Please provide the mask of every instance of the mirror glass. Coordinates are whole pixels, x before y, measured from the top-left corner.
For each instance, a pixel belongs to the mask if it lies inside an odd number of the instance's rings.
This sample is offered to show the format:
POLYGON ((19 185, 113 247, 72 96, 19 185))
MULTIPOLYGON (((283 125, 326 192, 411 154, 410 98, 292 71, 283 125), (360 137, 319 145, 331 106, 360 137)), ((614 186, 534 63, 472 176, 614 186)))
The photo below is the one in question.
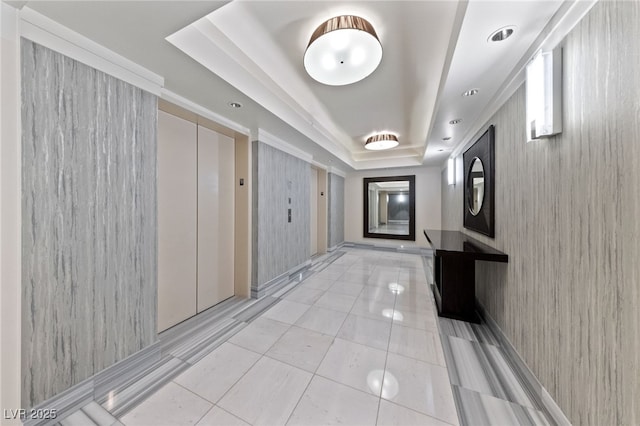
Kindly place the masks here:
POLYGON ((472 215, 476 216, 481 210, 484 198, 484 169, 482 161, 476 156, 472 161, 469 171, 467 185, 467 192, 469 199, 469 210, 472 215))
POLYGON ((394 239, 415 241, 415 175, 408 175, 404 176, 392 176, 363 178, 363 237, 368 238, 394 239))
POLYGON ((388 181, 386 182, 369 182, 368 185, 369 218, 368 223, 368 229, 369 233, 381 234, 404 235, 409 235, 410 204, 409 201, 409 181, 388 181))

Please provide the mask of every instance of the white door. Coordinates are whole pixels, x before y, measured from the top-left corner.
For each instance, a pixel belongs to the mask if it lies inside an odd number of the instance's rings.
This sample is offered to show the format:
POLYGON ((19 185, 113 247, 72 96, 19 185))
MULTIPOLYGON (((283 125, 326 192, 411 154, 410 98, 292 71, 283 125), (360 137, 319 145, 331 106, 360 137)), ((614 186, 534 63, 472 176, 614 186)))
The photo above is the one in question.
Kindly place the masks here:
POLYGON ((200 312, 234 295, 234 172, 235 160, 234 139, 198 125, 198 220, 197 311, 200 312))
POLYGON ((157 173, 158 217, 158 331, 162 331, 196 314, 196 299, 197 203, 197 165, 196 124, 161 111, 158 111, 158 169, 157 173))
POLYGON ((312 256, 318 253, 318 170, 312 167, 311 169, 310 190, 310 233, 311 231, 310 240, 310 252, 312 256))

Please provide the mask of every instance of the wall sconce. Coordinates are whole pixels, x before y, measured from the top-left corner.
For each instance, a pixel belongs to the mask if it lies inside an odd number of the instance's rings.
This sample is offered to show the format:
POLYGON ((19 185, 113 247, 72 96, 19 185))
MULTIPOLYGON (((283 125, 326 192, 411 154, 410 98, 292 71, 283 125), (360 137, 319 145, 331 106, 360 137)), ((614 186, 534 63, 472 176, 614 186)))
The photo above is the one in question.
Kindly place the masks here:
POLYGON ((454 158, 449 158, 448 161, 447 168, 448 184, 451 185, 455 185, 455 163, 454 158))
POLYGON ((538 52, 526 68, 527 141, 551 136, 562 132, 562 51, 560 47, 548 52, 538 52))

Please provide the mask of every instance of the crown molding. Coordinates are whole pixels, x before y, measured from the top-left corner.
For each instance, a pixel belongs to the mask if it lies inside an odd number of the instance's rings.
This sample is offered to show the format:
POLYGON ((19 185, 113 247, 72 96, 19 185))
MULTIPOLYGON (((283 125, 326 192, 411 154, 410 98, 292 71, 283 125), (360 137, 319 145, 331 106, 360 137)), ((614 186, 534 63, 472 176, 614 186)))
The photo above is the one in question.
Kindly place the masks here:
POLYGON ((53 50, 96 69, 159 96, 164 83, 164 78, 80 34, 25 6, 19 11, 20 23, 20 35, 29 40, 53 50))
POLYGON ((343 178, 346 178, 346 173, 343 171, 334 167, 329 167, 328 170, 329 173, 334 174, 343 178))
POLYGON ((163 87, 159 96, 164 100, 207 119, 236 132, 250 136, 251 132, 250 129, 210 110, 163 87))
POLYGON ((303 160, 309 163, 313 163, 313 156, 302 150, 288 143, 263 129, 258 129, 258 136, 257 140, 268 145, 293 156, 303 160))

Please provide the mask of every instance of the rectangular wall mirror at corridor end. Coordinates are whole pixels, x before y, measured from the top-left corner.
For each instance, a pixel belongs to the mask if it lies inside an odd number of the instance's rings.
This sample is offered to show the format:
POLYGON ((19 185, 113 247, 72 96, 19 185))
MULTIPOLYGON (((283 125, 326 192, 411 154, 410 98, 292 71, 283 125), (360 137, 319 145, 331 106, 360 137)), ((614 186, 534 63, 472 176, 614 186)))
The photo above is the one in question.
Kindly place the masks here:
POLYGON ((363 237, 368 238, 393 239, 415 241, 415 174, 405 176, 396 176, 363 178, 363 237))
POLYGON ((495 129, 492 124, 483 135, 469 148, 463 153, 464 175, 463 185, 464 189, 464 227, 493 238, 495 233, 494 218, 495 191, 494 172, 494 151, 495 129))

